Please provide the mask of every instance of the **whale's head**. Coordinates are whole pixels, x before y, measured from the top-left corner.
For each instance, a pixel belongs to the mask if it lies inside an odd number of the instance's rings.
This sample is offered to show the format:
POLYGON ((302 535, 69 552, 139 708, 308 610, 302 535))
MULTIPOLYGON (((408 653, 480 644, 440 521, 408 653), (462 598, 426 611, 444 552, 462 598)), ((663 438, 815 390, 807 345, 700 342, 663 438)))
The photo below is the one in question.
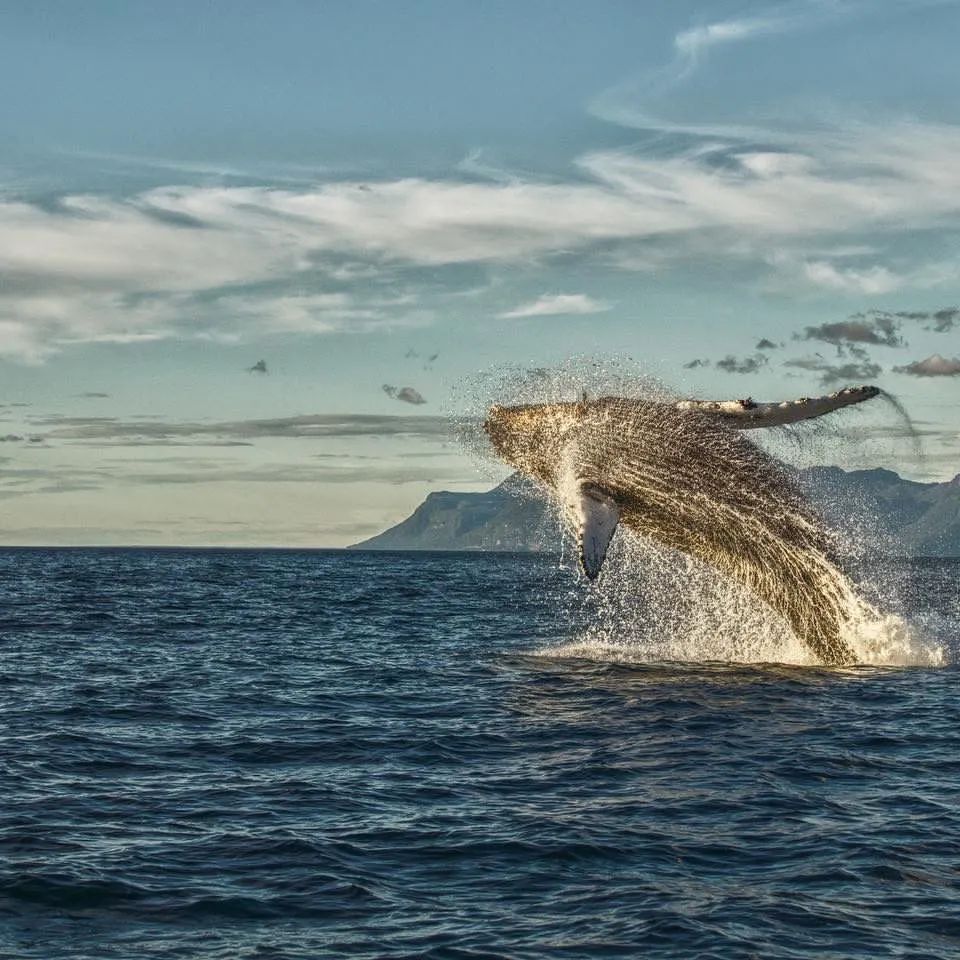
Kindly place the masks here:
POLYGON ((496 454, 509 465, 527 474, 549 480, 554 473, 565 446, 583 414, 583 403, 556 403, 552 404, 495 405, 491 407, 483 426, 496 454))

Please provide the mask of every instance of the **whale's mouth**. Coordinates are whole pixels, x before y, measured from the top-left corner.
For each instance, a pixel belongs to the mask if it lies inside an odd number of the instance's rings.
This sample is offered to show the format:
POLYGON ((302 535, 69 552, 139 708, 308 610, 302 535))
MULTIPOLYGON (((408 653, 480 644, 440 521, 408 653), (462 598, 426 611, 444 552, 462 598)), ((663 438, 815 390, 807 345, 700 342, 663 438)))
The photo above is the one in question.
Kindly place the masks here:
POLYGON ((530 464, 546 457, 561 443, 564 432, 572 422, 569 412, 573 405, 565 403, 551 404, 527 404, 507 405, 495 404, 490 407, 481 425, 497 456, 510 465, 530 473, 530 464))

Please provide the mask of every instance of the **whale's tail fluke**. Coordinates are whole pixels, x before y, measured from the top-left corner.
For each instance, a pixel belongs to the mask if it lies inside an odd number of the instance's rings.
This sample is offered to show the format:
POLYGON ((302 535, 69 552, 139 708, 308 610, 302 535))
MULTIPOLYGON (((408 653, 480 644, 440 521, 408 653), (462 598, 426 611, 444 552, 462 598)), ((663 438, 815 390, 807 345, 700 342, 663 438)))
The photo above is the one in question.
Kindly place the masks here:
POLYGON ((826 396, 779 402, 759 403, 750 398, 724 401, 686 400, 676 403, 677 410, 698 412, 716 416, 738 429, 750 429, 783 426, 822 416, 851 405, 860 403, 880 395, 880 389, 874 386, 863 385, 854 387, 848 387, 826 396))

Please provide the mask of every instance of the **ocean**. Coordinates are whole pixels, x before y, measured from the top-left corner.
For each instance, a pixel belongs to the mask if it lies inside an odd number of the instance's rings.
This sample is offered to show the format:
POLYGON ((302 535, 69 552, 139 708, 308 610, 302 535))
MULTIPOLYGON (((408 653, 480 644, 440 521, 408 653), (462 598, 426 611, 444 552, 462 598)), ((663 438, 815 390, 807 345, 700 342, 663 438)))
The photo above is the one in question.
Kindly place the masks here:
MULTIPOLYGON (((0 958, 186 958, 200 960, 351 958, 953 958, 960 954, 960 687, 956 652, 960 623, 960 560, 876 563, 898 583, 907 621, 936 625, 944 665, 825 667, 719 662, 713 655, 681 662, 657 658, 608 625, 603 643, 596 642, 598 609, 566 559, 547 556, 284 551, 23 549, 0 552, 0 958)), ((635 623, 664 595, 646 596, 642 577, 635 586, 635 623)))

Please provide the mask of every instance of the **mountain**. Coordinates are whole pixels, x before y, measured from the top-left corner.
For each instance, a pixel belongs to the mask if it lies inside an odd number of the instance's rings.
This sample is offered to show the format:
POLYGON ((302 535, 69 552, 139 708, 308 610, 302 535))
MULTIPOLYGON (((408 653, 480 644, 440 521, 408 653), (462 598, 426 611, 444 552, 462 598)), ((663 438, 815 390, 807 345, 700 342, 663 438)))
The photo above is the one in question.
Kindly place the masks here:
MULTIPOLYGON (((798 471, 798 481, 829 522, 853 536, 871 536, 888 552, 914 556, 960 556, 960 475, 945 483, 921 483, 904 479, 892 471, 882 469, 845 471, 838 467, 813 467, 798 471)), ((532 484, 515 474, 494 489, 481 493, 432 492, 410 517, 380 534, 353 546, 365 550, 464 550, 549 552, 559 550, 561 535, 558 514, 532 484)))
POLYGON ((832 525, 853 535, 861 531, 877 540, 888 552, 911 556, 960 556, 960 474, 943 483, 922 483, 903 479, 893 471, 882 469, 845 471, 837 467, 816 467, 799 471, 799 478, 811 499, 832 525))
POLYGON ((550 505, 536 490, 533 484, 514 474, 492 490, 480 493, 434 492, 405 520, 372 538, 354 545, 355 549, 378 550, 465 550, 547 552, 557 549, 560 537, 559 521, 550 505))

